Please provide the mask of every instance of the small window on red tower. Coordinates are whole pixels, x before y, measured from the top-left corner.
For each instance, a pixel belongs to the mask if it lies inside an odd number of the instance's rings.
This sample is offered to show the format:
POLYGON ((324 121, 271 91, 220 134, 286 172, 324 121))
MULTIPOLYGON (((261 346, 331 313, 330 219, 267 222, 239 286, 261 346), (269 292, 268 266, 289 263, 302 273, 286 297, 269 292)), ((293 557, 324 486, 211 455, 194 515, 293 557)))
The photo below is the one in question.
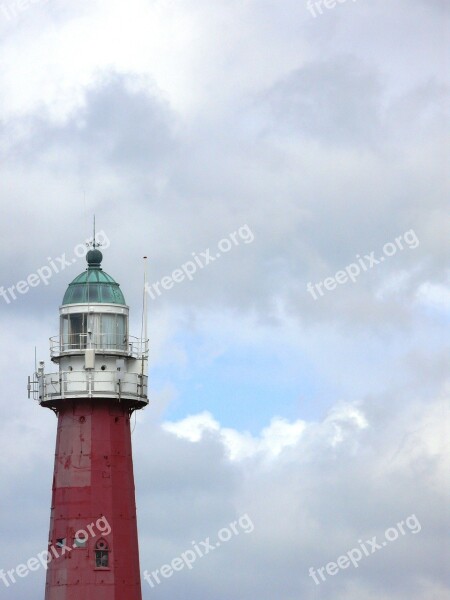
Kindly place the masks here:
POLYGON ((96 568, 109 568, 109 548, 107 542, 104 540, 99 540, 95 547, 95 558, 96 568))
POLYGON ((88 541, 87 537, 84 537, 80 535, 79 535, 74 538, 74 542, 73 547, 76 548, 86 548, 87 546, 87 541, 88 541))

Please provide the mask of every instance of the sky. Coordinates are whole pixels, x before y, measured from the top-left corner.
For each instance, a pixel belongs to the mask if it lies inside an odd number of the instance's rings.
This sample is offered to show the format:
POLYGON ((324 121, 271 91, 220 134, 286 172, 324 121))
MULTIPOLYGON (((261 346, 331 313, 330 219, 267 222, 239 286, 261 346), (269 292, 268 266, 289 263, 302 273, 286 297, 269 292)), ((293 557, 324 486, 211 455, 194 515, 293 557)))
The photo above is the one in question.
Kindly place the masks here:
MULTIPOLYGON (((34 368, 34 353, 50 367, 48 337, 58 334, 58 308, 69 282, 86 268, 81 249, 91 234, 93 214, 105 241, 103 268, 120 283, 131 312, 131 333, 140 336, 144 254, 148 256, 150 367, 150 405, 136 416, 133 439, 142 574, 155 571, 208 537, 216 542, 233 522, 237 531, 213 551, 158 583, 143 580, 143 599, 227 600, 450 600, 449 559, 449 383, 448 374, 449 278, 448 127, 449 119, 448 3, 443 0, 334 0, 303 2, 264 0, 82 0, 0 1, 0 328, 3 344, 0 440, 1 514, 0 569, 9 570, 46 549, 56 426, 55 416, 27 398, 26 383, 34 368), (352 552, 362 557, 330 574, 325 566, 352 552), (380 548, 365 543, 376 535, 380 548), (34 285, 20 286, 35 273, 34 285)), ((0 579, 0 599, 42 600, 46 573, 41 568, 7 588, 0 579)))

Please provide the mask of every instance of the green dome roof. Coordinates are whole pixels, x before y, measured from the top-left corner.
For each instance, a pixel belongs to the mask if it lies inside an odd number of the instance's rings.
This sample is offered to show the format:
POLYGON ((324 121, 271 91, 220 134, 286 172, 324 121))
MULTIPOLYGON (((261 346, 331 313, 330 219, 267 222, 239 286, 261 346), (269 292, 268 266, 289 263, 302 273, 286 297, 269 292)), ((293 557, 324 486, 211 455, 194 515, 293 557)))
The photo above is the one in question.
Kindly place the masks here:
POLYGON ((88 268, 74 279, 69 285, 62 302, 63 305, 81 303, 106 303, 126 305, 125 299, 118 283, 109 275, 102 270, 101 266, 102 254, 95 248, 87 253, 88 268))

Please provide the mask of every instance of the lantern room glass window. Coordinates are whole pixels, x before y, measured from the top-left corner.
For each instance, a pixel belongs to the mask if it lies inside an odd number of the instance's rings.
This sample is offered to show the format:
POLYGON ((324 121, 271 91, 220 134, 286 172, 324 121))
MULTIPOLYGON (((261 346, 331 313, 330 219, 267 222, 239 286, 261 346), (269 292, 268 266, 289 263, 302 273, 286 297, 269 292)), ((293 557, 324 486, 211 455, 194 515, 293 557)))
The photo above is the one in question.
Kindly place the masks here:
POLYGON ((100 317, 101 321, 100 327, 102 339, 101 341, 104 348, 117 349, 125 349, 127 341, 126 338, 126 330, 125 315, 104 314, 95 316, 100 317))
POLYGON ((128 343, 127 320, 126 315, 119 314, 93 313, 77 313, 61 316, 60 334, 62 350, 66 351, 90 348, 98 350, 126 350, 128 343))
POLYGON ((63 315, 61 318, 61 341, 63 350, 66 351, 81 349, 85 349, 86 347, 87 332, 86 321, 86 315, 82 313, 78 314, 63 315))

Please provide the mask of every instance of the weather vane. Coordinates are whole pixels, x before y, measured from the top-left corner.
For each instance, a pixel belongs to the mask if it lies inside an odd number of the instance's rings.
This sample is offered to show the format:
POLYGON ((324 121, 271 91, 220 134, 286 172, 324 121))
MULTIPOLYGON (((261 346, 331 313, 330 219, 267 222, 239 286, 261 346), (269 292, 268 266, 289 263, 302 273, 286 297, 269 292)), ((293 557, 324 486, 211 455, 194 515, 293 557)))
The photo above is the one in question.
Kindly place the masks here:
POLYGON ((93 221, 93 236, 92 241, 87 242, 86 245, 87 247, 91 247, 94 249, 102 246, 102 243, 96 241, 96 223, 95 216, 94 214, 93 221))

